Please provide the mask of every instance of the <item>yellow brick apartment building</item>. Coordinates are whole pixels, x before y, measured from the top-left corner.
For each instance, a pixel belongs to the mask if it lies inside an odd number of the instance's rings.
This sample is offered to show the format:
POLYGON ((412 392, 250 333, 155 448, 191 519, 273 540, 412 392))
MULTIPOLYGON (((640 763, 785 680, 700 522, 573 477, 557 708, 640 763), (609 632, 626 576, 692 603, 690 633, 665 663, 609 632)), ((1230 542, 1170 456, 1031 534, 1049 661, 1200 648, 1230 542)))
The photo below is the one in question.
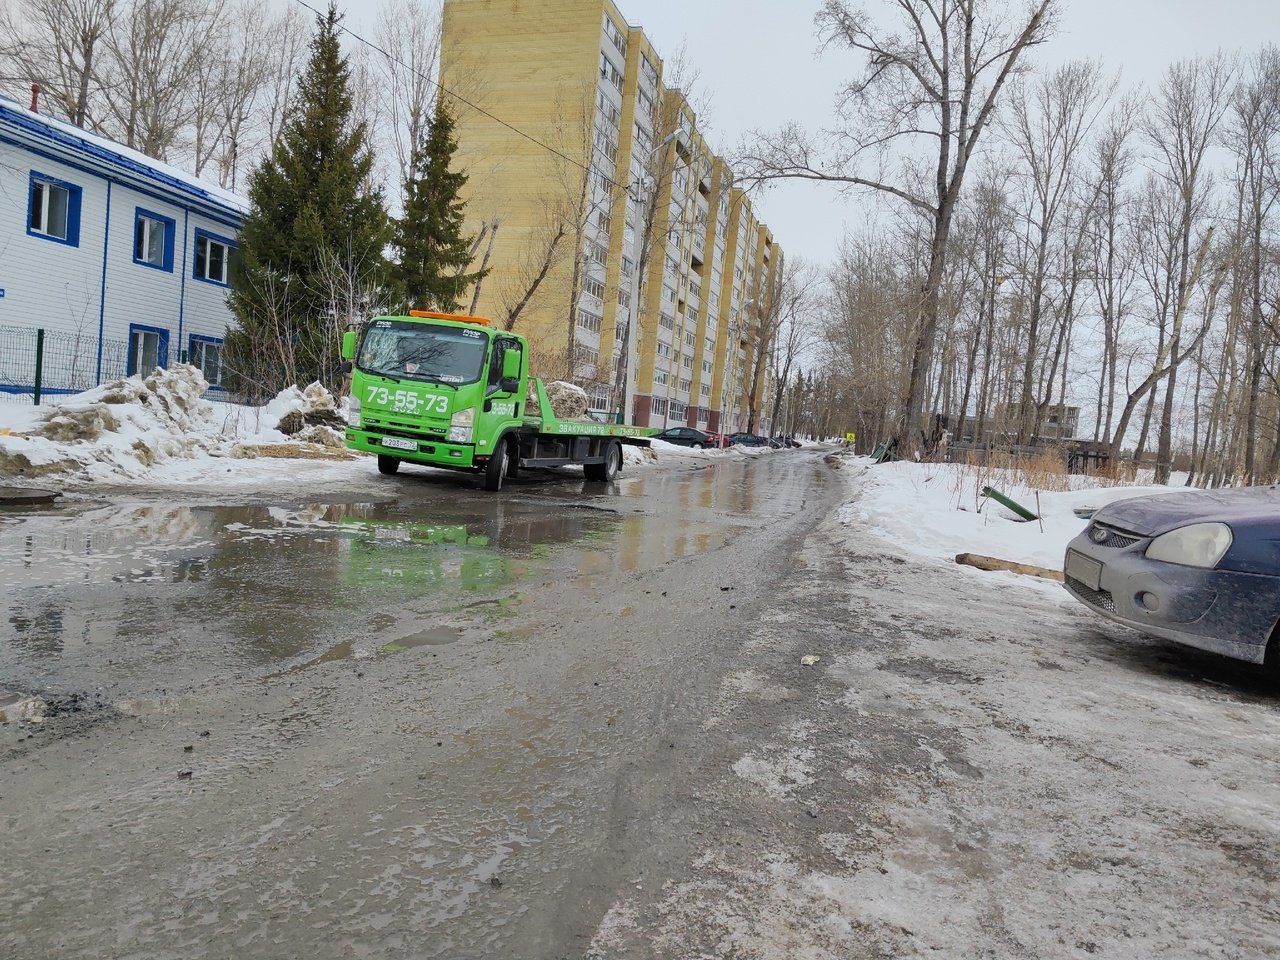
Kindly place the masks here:
POLYGON ((588 390, 594 410, 621 410, 636 424, 662 426, 688 425, 714 431, 767 430, 768 362, 757 330, 782 275, 783 253, 722 160, 712 152, 699 132, 696 115, 679 90, 664 85, 663 60, 640 28, 629 25, 611 0, 444 0, 441 85, 463 99, 444 97, 457 120, 455 164, 469 175, 465 196, 470 230, 480 235, 490 274, 482 283, 476 311, 531 338, 538 373, 571 379, 588 390))

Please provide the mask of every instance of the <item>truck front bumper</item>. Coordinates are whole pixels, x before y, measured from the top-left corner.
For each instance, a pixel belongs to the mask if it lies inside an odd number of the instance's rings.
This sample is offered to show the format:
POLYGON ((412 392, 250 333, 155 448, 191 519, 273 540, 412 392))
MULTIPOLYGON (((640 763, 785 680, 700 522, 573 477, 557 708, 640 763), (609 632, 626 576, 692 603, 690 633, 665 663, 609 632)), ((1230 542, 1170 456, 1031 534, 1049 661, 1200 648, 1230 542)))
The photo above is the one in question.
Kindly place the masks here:
POLYGON ((346 433, 346 445, 352 449, 388 456, 394 456, 406 462, 461 469, 473 469, 487 461, 487 457, 477 460, 474 445, 449 443, 433 438, 412 438, 396 435, 390 435, 374 430, 367 430, 348 427, 346 433), (413 449, 406 448, 412 442, 413 449))

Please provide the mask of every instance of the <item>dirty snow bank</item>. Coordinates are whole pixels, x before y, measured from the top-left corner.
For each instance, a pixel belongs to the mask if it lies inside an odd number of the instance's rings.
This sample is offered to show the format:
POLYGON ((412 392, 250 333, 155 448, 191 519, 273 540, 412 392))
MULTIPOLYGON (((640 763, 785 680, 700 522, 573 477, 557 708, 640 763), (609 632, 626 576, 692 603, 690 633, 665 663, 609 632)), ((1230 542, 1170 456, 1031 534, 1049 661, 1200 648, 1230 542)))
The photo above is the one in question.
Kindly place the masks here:
POLYGON ((112 481, 153 479, 158 469, 173 462, 254 456, 256 445, 301 441, 341 447, 343 440, 336 427, 344 421, 331 395, 318 383, 301 390, 291 386, 264 408, 252 409, 213 403, 203 398, 209 385, 196 367, 180 364, 147 375, 112 381, 47 409, 7 408, 0 411, 0 474, 8 483, 54 475, 65 481, 112 481), (292 426, 292 438, 279 428, 292 426))
POLYGON ((960 464, 926 464, 901 462, 873 465, 868 457, 841 457, 843 472, 859 498, 842 508, 840 518, 846 525, 869 524, 878 536, 910 553, 951 564, 958 553, 971 552, 1060 571, 1066 544, 1088 524, 1073 514, 1075 508, 1098 508, 1117 500, 1172 491, 1168 487, 1111 485, 1097 478, 1073 476, 1068 479, 1073 489, 1060 492, 1038 491, 1018 481, 1010 471, 975 468, 960 464), (1043 521, 1020 522, 1011 511, 981 496, 981 487, 989 485, 1040 516, 1043 521))

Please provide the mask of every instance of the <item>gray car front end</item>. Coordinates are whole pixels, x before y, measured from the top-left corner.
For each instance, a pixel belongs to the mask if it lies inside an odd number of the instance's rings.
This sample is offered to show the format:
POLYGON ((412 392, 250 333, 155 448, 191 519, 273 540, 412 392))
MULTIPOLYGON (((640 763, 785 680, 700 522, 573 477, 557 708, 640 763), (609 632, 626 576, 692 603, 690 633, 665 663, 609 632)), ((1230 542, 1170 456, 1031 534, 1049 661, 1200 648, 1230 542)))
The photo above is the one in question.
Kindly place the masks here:
POLYGON ((1273 488, 1177 493, 1119 501, 1097 512, 1086 529, 1069 544, 1064 561, 1065 586, 1071 594, 1099 614, 1144 633, 1254 663, 1266 662, 1269 644, 1274 650, 1280 617, 1280 494, 1273 488))

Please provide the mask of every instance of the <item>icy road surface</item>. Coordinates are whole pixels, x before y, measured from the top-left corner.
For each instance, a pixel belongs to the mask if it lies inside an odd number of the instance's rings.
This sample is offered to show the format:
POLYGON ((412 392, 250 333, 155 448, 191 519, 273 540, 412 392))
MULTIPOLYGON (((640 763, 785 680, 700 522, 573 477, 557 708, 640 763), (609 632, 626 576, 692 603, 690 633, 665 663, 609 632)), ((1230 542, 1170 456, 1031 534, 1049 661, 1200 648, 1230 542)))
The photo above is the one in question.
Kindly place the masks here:
POLYGON ((1280 953, 1280 821, 1277 690, 1249 668, 1148 640, 1098 620, 1054 594, 907 556, 849 520, 850 485, 815 452, 785 452, 758 460, 631 474, 612 487, 538 478, 488 496, 469 478, 419 471, 291 500, 286 493, 84 497, 51 511, 1 514, 0 710, 35 691, 49 704, 44 723, 0 723, 0 797, 5 869, 0 888, 0 955, 17 957, 616 958, 1084 957, 1268 957, 1280 953))

